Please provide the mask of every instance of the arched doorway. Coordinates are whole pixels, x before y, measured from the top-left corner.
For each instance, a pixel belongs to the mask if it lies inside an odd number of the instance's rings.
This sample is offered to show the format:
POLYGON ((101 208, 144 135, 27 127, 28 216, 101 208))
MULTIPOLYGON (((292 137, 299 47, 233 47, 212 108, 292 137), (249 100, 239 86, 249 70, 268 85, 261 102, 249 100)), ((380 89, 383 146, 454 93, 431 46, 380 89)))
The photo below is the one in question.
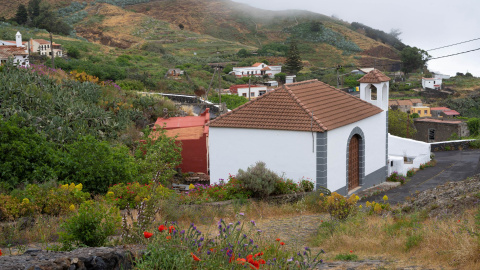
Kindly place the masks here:
POLYGON ((360 182, 360 136, 356 133, 351 139, 349 144, 348 171, 348 191, 349 191, 359 186, 360 182))

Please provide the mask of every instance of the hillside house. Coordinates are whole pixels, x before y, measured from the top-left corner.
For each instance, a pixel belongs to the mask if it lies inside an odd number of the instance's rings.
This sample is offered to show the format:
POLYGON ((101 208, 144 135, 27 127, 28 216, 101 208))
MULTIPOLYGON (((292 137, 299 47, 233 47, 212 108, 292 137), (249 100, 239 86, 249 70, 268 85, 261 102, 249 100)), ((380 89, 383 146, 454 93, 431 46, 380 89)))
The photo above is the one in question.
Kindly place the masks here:
POLYGON ((159 126, 166 130, 166 135, 170 137, 176 137, 176 141, 181 142, 182 146, 182 150, 181 154, 182 158, 182 162, 179 167, 182 172, 191 172, 208 174, 208 147, 209 127, 205 124, 211 119, 208 107, 200 116, 194 116, 163 118, 158 118, 151 136, 153 138, 157 136, 155 131, 159 126))
POLYGON ((460 116, 460 113, 456 111, 446 107, 432 107, 431 110, 432 117, 443 118, 452 118, 458 116, 460 116))
POLYGON ((26 42, 23 43, 21 33, 17 31, 15 44, 11 45, 14 42, 8 41, 4 41, 0 44, 9 44, 7 45, 0 45, 0 64, 5 64, 10 58, 15 65, 19 66, 26 67, 30 66, 29 62, 29 58, 28 51, 26 47, 26 42))
POLYGON ((440 90, 442 87, 442 79, 440 78, 422 78, 422 88, 425 89, 431 89, 440 90))
POLYGON ((50 43, 52 42, 42 39, 30 39, 30 52, 33 53, 37 53, 40 55, 51 56, 52 54, 52 46, 53 46, 53 51, 54 57, 62 57, 63 55, 63 51, 61 45, 54 42, 53 41, 53 45, 50 43))
POLYGON ((254 76, 257 77, 263 77, 264 75, 268 75, 268 77, 273 78, 275 74, 282 72, 281 71, 281 66, 269 66, 263 63, 256 63, 250 67, 234 67, 232 72, 230 72, 230 74, 234 74, 237 78, 254 76))
POLYGON ((229 88, 231 94, 241 96, 248 98, 250 97, 251 99, 259 97, 270 91, 267 87, 268 86, 258 85, 254 85, 243 84, 239 85, 234 85, 229 88))
POLYGON ((374 70, 374 68, 360 68, 358 69, 352 70, 351 73, 355 75, 365 75, 374 70))
POLYGON ((468 137, 470 133, 466 122, 459 120, 438 119, 426 118, 418 118, 414 120, 414 125, 417 131, 415 135, 415 139, 420 141, 429 142, 437 142, 446 141, 450 139, 454 133, 458 136, 463 137, 468 137))
POLYGON ((178 68, 174 68, 176 69, 169 69, 167 72, 167 76, 170 77, 177 77, 181 75, 184 75, 184 71, 178 68))
POLYGON ((431 117, 431 115, 430 108, 426 106, 413 106, 415 107, 411 107, 410 112, 411 114, 416 113, 421 117, 431 117))
POLYGON ((220 179, 226 179, 229 174, 236 174, 239 168, 245 169, 259 161, 265 162, 268 168, 285 177, 297 181, 303 178, 313 179, 316 187, 323 186, 340 193, 345 194, 372 186, 385 181, 388 172, 387 161, 388 134, 387 130, 389 78, 376 69, 360 79, 360 99, 317 80, 312 80, 284 85, 223 115, 218 117, 210 122, 210 141, 209 146, 211 183, 218 183, 220 179))

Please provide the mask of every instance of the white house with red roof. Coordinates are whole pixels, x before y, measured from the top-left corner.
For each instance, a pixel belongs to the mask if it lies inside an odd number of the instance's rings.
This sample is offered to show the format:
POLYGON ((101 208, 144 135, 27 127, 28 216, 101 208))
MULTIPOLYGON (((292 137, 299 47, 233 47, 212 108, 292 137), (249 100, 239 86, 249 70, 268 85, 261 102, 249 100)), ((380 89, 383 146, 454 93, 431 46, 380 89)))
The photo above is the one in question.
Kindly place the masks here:
POLYGON ((51 56, 52 52, 52 48, 53 46, 53 51, 54 57, 62 57, 63 55, 63 51, 61 45, 54 42, 52 46, 51 42, 43 39, 30 39, 30 52, 33 53, 39 53, 40 55, 44 55, 51 56))
POLYGON ((281 71, 281 66, 270 66, 263 63, 256 63, 249 67, 234 67, 232 72, 229 74, 234 74, 237 78, 254 76, 257 77, 262 77, 267 74, 270 78, 273 78, 275 74, 280 73, 281 71))
POLYGON ((10 58, 15 65, 26 67, 30 66, 29 62, 28 51, 26 46, 26 42, 22 42, 22 36, 19 31, 16 34, 16 42, 10 41, 0 41, 0 64, 5 64, 10 58))
POLYGON ((261 96, 265 94, 270 91, 267 86, 261 85, 256 85, 242 84, 240 85, 231 85, 229 89, 231 94, 245 97, 246 98, 256 98, 261 96))
POLYGON ((422 85, 423 89, 434 89, 438 90, 441 89, 442 85, 442 78, 422 78, 422 85))
POLYGON ((246 169, 259 161, 265 162, 267 167, 280 175, 295 181, 302 179, 311 179, 317 187, 323 186, 344 195, 384 182, 388 172, 388 137, 387 128, 389 85, 390 78, 375 69, 360 79, 360 99, 317 80, 304 81, 285 85, 212 120, 209 124, 210 128, 209 152, 210 156, 210 175, 211 183, 216 183, 221 179, 226 179, 229 174, 236 174, 239 169, 246 169))

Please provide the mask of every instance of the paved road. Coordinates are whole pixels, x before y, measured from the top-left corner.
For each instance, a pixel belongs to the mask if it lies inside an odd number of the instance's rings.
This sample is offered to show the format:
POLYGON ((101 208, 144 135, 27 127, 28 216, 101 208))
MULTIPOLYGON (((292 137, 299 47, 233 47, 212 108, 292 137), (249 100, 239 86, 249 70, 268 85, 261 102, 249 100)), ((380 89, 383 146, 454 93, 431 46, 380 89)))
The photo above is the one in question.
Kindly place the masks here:
POLYGON ((384 194, 388 196, 390 204, 394 204, 404 202, 406 197, 411 196, 417 191, 421 192, 425 190, 430 189, 447 182, 451 182, 462 181, 469 177, 480 173, 480 150, 465 150, 461 151, 454 151, 434 152, 437 163, 436 167, 427 168, 423 170, 419 170, 411 179, 408 183, 375 196, 363 200, 374 201, 381 201, 384 194))

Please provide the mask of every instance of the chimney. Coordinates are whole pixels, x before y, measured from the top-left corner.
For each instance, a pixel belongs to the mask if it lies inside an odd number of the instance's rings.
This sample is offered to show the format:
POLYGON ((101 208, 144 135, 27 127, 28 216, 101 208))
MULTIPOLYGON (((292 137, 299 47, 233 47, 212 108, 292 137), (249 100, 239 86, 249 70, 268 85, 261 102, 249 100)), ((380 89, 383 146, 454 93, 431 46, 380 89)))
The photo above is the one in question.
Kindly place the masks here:
POLYGON ((22 44, 22 36, 19 31, 18 33, 17 31, 16 36, 16 46, 19 47, 23 47, 22 44))

